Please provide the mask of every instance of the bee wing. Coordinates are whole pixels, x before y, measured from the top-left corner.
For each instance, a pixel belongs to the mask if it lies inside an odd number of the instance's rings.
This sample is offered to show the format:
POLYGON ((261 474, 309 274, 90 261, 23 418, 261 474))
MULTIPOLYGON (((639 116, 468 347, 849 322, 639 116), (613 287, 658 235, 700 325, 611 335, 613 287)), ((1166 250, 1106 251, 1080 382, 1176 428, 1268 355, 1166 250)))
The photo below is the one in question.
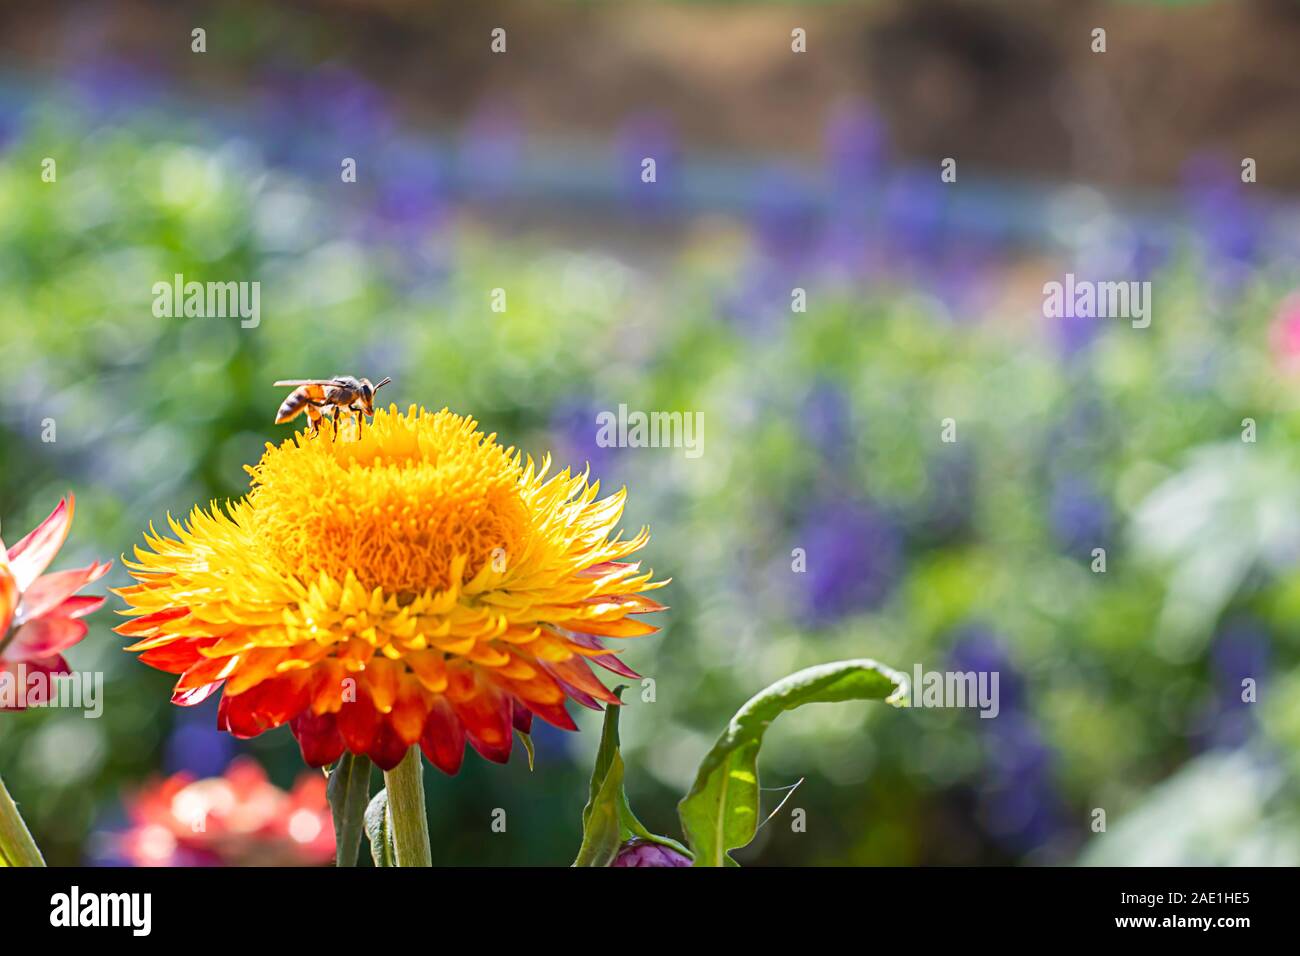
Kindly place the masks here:
POLYGON ((273 387, 297 387, 307 385, 330 385, 337 384, 332 380, 300 379, 298 380, 280 380, 273 383, 273 387))

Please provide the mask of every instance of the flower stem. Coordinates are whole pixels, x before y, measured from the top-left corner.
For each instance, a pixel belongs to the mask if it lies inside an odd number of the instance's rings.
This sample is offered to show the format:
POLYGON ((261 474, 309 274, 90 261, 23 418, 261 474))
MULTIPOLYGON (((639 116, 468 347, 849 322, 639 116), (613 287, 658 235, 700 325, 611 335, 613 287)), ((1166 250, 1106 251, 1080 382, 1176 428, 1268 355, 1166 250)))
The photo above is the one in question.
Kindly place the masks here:
POLYGON ((0 779, 0 863, 12 866, 45 866, 45 862, 15 804, 0 779))
POLYGON ((393 841, 397 867, 430 867, 432 863, 423 787, 423 768, 419 746, 412 746, 399 765, 384 775, 392 826, 393 841))
POLYGON ((341 867, 355 867, 364 830, 364 815, 370 800, 370 786, 372 763, 368 756, 345 752, 328 775, 327 793, 332 815, 336 839, 336 866, 341 867))

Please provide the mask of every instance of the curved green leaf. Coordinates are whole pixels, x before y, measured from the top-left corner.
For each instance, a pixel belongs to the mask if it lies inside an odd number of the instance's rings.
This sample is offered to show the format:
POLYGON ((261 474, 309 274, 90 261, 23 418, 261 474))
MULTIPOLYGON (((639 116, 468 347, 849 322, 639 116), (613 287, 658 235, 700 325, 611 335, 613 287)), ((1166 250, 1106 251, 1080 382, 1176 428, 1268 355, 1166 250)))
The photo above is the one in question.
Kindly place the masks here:
POLYGON ((824 703, 859 699, 882 700, 897 706, 905 701, 908 685, 906 676, 869 659, 836 662, 807 668, 776 682, 750 699, 738 712, 702 762, 690 792, 679 804, 679 814, 697 866, 735 866, 727 852, 746 845, 753 839, 758 825, 759 799, 757 756, 765 730, 780 713, 808 703, 824 703))
POLYGON ((387 789, 381 789, 370 802, 366 809, 364 816, 366 834, 370 844, 372 859, 376 867, 393 867, 397 865, 395 849, 392 838, 387 789))

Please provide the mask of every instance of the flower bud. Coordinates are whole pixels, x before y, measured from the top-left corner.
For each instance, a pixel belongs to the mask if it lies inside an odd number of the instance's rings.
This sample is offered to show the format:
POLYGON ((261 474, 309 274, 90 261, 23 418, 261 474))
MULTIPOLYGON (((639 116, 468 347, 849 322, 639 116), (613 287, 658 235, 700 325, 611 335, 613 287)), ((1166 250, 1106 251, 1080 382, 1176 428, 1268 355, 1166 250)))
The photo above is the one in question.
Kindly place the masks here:
POLYGON ((624 843, 611 866, 618 867, 687 867, 693 865, 690 858, 667 846, 638 838, 634 838, 624 843))

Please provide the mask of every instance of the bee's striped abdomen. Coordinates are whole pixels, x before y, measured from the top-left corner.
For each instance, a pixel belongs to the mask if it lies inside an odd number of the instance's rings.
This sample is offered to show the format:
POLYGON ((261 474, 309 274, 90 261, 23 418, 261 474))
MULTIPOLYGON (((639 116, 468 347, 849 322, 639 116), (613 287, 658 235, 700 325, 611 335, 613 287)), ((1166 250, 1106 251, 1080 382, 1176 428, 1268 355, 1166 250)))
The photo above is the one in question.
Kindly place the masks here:
POLYGON ((275 420, 276 424, 291 421, 307 407, 309 402, 318 402, 324 399, 324 389, 317 384, 297 387, 285 400, 280 407, 275 420))

